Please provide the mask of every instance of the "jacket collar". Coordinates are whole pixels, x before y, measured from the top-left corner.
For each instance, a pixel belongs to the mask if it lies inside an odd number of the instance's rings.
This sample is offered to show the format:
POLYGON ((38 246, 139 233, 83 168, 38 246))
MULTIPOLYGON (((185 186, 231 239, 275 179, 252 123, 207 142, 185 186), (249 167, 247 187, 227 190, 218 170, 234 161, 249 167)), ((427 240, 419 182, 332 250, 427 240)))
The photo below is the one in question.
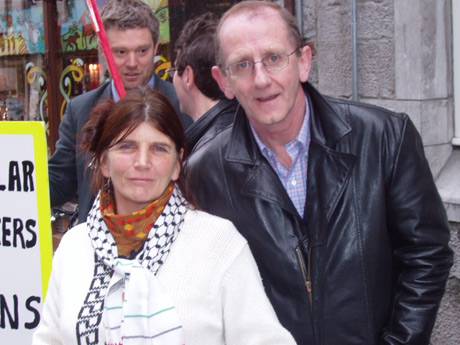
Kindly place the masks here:
POLYGON ((112 94, 111 83, 110 81, 106 81, 105 84, 102 85, 100 92, 100 99, 108 99, 112 98, 112 94))
POLYGON ((329 101, 324 97, 310 84, 306 83, 304 86, 304 91, 310 98, 313 109, 311 119, 311 136, 312 140, 330 148, 334 148, 337 142, 346 135, 351 132, 351 128, 344 118, 343 114, 339 115, 332 107, 329 101))
MULTIPOLYGON (((303 85, 305 93, 310 97, 312 108, 310 112, 311 140, 321 145, 333 149, 339 140, 351 132, 351 128, 345 120, 332 108, 327 99, 322 96, 311 84, 305 83, 303 85)), ((229 145, 226 155, 226 159, 230 161, 246 164, 257 165, 260 158, 259 152, 251 131, 243 109, 240 106, 236 115, 229 145)))
POLYGON ((226 99, 222 99, 211 108, 196 121, 191 125, 190 125, 185 132, 187 140, 187 146, 192 149, 203 135, 213 124, 216 120, 219 115, 225 112, 230 111, 232 107, 235 107, 235 101, 230 100, 226 99))
MULTIPOLYGON (((312 106, 310 113, 311 119, 311 139, 309 153, 307 179, 307 201, 305 211, 305 219, 312 245, 321 245, 325 243, 328 235, 327 226, 349 181, 355 159, 354 155, 341 151, 338 145, 343 138, 351 133, 351 127, 346 121, 346 113, 339 113, 332 107, 330 102, 324 97, 310 84, 306 83, 303 88, 310 98, 312 106)), ((242 184, 241 192, 245 195, 265 200, 276 204, 292 214, 297 215, 296 210, 275 172, 261 154, 253 136, 244 112, 240 106, 235 119, 230 140, 224 158, 229 162, 247 165, 246 179, 242 184)))

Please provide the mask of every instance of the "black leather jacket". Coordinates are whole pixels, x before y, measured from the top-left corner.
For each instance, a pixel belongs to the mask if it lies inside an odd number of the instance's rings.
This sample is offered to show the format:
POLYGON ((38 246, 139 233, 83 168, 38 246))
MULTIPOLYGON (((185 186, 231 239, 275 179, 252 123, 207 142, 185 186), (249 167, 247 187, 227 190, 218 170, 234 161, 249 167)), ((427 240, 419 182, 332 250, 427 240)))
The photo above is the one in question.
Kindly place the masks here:
POLYGON ((233 125, 199 148, 191 157, 188 164, 188 177, 201 207, 210 212, 231 219, 248 241, 258 264, 267 293, 281 322, 292 333, 299 344, 320 345, 428 344, 435 318, 452 262, 452 253, 448 246, 449 232, 444 209, 434 184, 424 153, 421 138, 407 115, 394 113, 378 107, 323 97, 310 84, 304 84, 305 90, 311 101, 311 142, 309 150, 306 212, 304 218, 298 214, 277 176, 258 149, 242 109, 237 114, 233 125))
POLYGON ((219 132, 226 127, 232 124, 238 104, 235 100, 222 99, 197 120, 190 125, 185 131, 187 148, 191 151, 198 149, 198 147, 212 138, 219 132))

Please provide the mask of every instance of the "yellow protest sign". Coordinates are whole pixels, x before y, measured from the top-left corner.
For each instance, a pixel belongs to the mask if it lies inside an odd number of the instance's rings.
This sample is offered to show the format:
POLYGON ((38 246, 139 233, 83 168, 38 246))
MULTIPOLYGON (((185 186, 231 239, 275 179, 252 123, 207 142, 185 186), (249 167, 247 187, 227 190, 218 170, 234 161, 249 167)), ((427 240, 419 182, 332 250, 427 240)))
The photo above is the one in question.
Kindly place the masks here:
POLYGON ((4 344, 31 344, 32 335, 40 320, 40 314, 51 270, 52 252, 52 240, 47 157, 47 150, 45 128, 42 122, 5 122, 0 122, 0 314, 0 336, 4 344))

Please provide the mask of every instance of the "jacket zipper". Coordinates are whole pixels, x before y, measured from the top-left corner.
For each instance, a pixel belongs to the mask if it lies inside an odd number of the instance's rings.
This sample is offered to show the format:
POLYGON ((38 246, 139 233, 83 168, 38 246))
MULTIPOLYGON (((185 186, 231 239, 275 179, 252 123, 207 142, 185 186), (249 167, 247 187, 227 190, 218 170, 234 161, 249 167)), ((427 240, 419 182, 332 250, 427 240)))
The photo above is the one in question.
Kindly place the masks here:
POLYGON ((309 300, 311 306, 312 303, 312 286, 311 282, 310 263, 310 250, 308 250, 308 261, 307 265, 306 265, 301 248, 300 247, 300 246, 296 248, 296 254, 301 270, 305 286, 309 300))

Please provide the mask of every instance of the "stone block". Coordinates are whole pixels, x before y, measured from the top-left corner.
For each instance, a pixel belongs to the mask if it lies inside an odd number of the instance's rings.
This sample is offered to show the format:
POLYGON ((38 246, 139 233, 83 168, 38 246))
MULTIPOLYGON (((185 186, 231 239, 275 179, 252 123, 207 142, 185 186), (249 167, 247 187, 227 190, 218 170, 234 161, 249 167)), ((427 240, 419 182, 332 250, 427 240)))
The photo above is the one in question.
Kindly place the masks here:
POLYGON ((309 78, 309 82, 313 84, 314 86, 318 88, 319 87, 318 70, 318 63, 316 59, 314 58, 310 73, 309 78))
POLYGON ((360 40, 359 44, 358 65, 358 87, 360 97, 393 98, 395 94, 394 85, 394 49, 393 40, 386 38, 369 40, 360 40))
POLYGON ((442 168, 444 167, 450 156, 452 151, 452 146, 449 142, 448 144, 432 145, 424 146, 425 154, 429 164, 432 173, 435 178, 437 178, 442 168))
POLYGON ((317 35, 317 14, 315 2, 307 1, 304 4, 302 11, 303 15, 303 25, 302 32, 305 38, 309 40, 315 40, 317 35))
POLYGON ((316 45, 317 51, 317 72, 318 88, 324 93, 332 96, 349 98, 351 95, 351 76, 352 56, 351 33, 351 5, 347 2, 329 0, 316 2, 317 18, 316 45))
POLYGON ((421 133, 424 145, 432 145, 450 143, 453 135, 449 135, 452 131, 450 127, 452 122, 448 120, 454 116, 450 111, 452 108, 447 100, 427 100, 421 102, 421 133))
POLYGON ((448 65, 449 59, 447 55, 448 51, 446 41, 449 30, 446 25, 446 1, 412 0, 394 1, 395 25, 395 61, 396 97, 406 99, 447 98, 449 89, 448 84, 451 77, 448 73, 448 65))
MULTIPOLYGON (((449 221, 460 222, 460 181, 459 177, 460 165, 460 150, 453 150, 453 151, 447 163, 440 173, 436 183, 439 192, 445 206, 449 221)), ((460 268, 457 275, 460 280, 460 268)))
POLYGON ((376 39, 393 39, 394 31, 394 21, 393 0, 383 0, 379 1, 357 1, 358 33, 358 40, 367 39, 373 40, 376 39))
POLYGON ((318 63, 318 88, 324 93, 332 96, 348 98, 351 97, 352 88, 351 71, 351 47, 348 43, 341 41, 343 42, 329 43, 324 43, 318 49, 317 57, 318 63))
POLYGON ((330 4, 327 1, 323 2, 319 2, 317 13, 317 33, 319 42, 323 42, 340 41, 344 39, 344 37, 348 38, 348 44, 351 44, 351 3, 338 1, 337 3, 330 4))
POLYGON ((460 280, 453 277, 448 280, 445 294, 442 300, 436 322, 433 331, 430 344, 433 345, 456 345, 460 344, 460 326, 458 328, 460 312, 460 280))
MULTIPOLYGON (((452 222, 450 223, 451 229, 451 235, 450 246, 451 248, 454 252, 454 264, 450 272, 450 277, 457 278, 460 282, 460 222, 452 222)), ((458 317, 460 317, 460 313, 459 312, 458 317)))

